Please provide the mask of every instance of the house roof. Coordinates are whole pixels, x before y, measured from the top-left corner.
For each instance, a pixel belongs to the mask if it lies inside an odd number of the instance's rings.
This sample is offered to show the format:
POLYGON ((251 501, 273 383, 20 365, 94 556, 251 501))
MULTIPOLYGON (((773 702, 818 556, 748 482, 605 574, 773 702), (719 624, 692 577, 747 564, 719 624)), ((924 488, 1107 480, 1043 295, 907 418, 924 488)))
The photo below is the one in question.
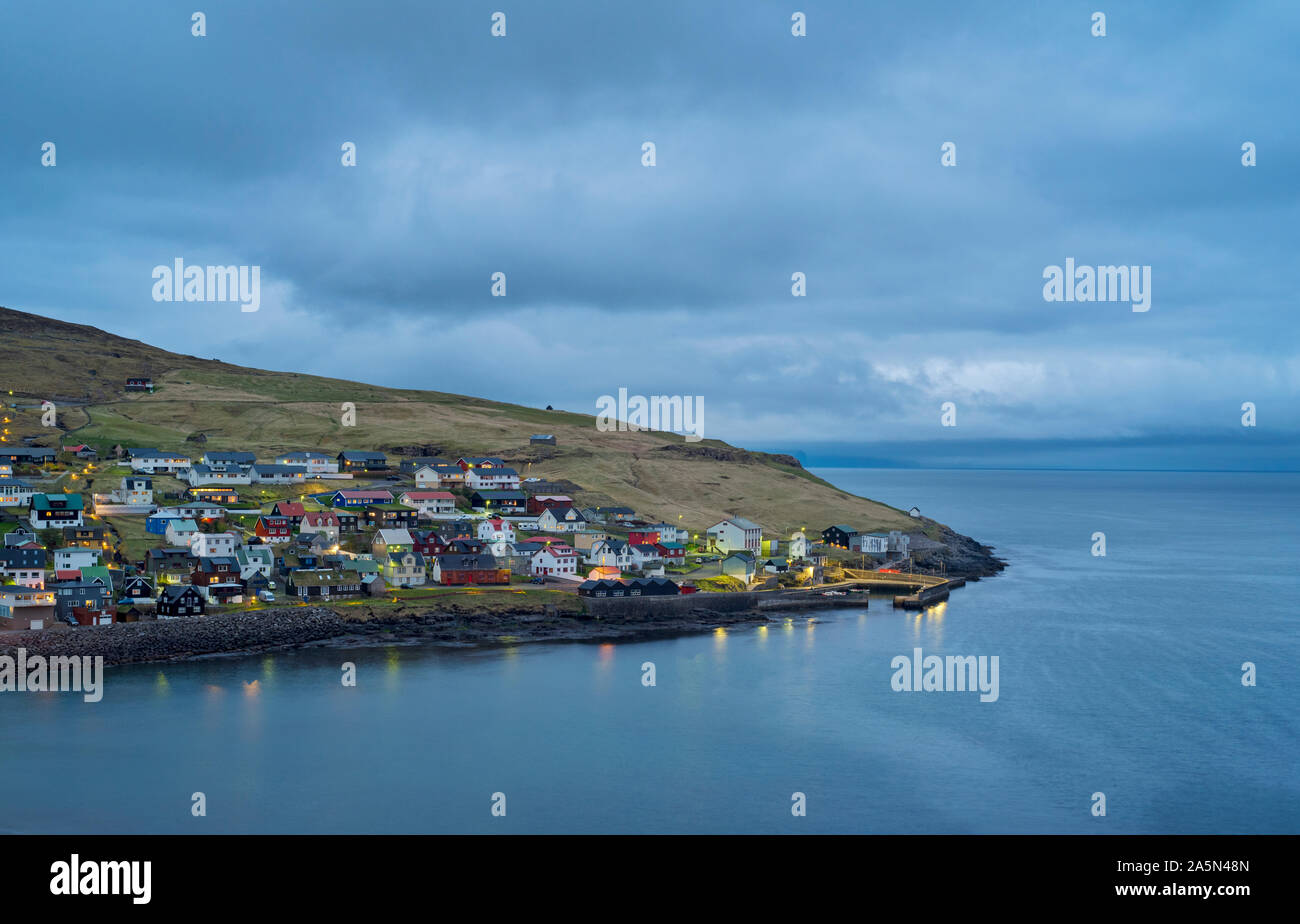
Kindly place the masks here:
POLYGON ((391 492, 385 489, 373 490, 366 490, 355 489, 351 490, 340 490, 334 493, 347 499, 364 500, 382 497, 391 502, 393 498, 391 492))
POLYGON ((260 476, 265 475, 287 475, 306 474, 306 467, 302 465, 292 465, 276 463, 256 463, 250 467, 250 471, 260 476))
POLYGON ((169 600, 174 600, 188 593, 199 594, 192 584, 165 584, 162 589, 162 595, 169 600))
POLYGON ((730 517, 710 527, 708 531, 712 531, 722 526, 729 524, 743 530, 747 530, 762 529, 759 525, 747 519, 739 517, 730 517))
POLYGON ((182 517, 174 517, 172 522, 168 524, 168 529, 175 531, 197 531, 198 527, 193 519, 182 517))
POLYGON ((370 451, 359 451, 345 450, 339 454, 347 461, 382 461, 386 460, 386 456, 384 452, 370 451))
POLYGON ((62 506, 56 509, 74 510, 82 510, 84 506, 83 497, 79 494, 52 494, 38 493, 33 495, 32 502, 34 509, 41 510, 50 510, 55 509, 52 504, 62 502, 62 506))
POLYGON ((338 516, 331 512, 306 512, 302 515, 304 524, 312 527, 327 526, 335 526, 339 525, 338 516))
POLYGON ((576 551, 569 546, 558 544, 549 544, 537 550, 534 555, 550 554, 553 557, 572 557, 576 555, 576 551))
POLYGON ((454 500, 454 496, 451 492, 441 491, 410 491, 402 493, 401 497, 416 501, 431 500, 454 500))
POLYGON ((201 558, 198 563, 198 569, 206 573, 217 573, 220 566, 224 565, 228 569, 232 569, 237 572, 239 567, 239 563, 236 556, 215 556, 213 557, 201 558))
POLYGON ((490 555, 478 554, 446 554, 437 557, 438 566, 444 570, 502 570, 494 557, 490 555))
POLYGON ((539 517, 544 516, 548 514, 557 521, 574 522, 586 522, 586 517, 578 510, 570 506, 557 506, 547 508, 539 517))
POLYGON ((414 564, 424 568, 424 558, 420 552, 412 550, 406 551, 392 551, 388 553, 388 560, 394 564, 403 566, 405 557, 408 555, 414 556, 414 564))
POLYGON ((306 513, 304 504, 300 502, 292 502, 280 501, 275 504, 274 509, 281 516, 304 517, 306 513))
POLYGON ((297 586, 327 586, 331 587, 347 584, 360 584, 360 574, 355 570, 348 569, 343 571, 325 570, 302 570, 291 572, 290 579, 297 586))
POLYGON ((526 500, 526 496, 521 491, 507 490, 494 490, 482 489, 475 492, 475 495, 486 500, 516 500, 521 501, 526 500))
POLYGON ((376 540, 382 541, 386 545, 412 545, 415 539, 407 529, 379 529, 376 535, 376 540))
POLYGON ((178 453, 161 451, 153 448, 133 448, 126 451, 132 459, 147 459, 154 458, 177 459, 183 459, 188 462, 189 458, 178 453))

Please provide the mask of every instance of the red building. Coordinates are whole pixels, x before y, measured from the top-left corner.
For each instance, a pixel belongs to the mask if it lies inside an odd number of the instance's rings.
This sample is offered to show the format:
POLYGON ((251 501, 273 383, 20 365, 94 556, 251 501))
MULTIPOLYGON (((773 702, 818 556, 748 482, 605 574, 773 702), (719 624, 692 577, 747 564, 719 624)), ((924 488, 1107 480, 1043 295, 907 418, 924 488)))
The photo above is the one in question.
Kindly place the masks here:
POLYGON ((292 523, 288 517, 278 516, 261 516, 257 521, 254 531, 256 535, 268 543, 286 542, 292 540, 292 523))
POLYGON ((116 609, 109 609, 78 607, 72 607, 72 615, 79 626, 91 626, 110 625, 116 622, 116 609))
POLYGON ((547 494, 538 494, 528 497, 526 508, 528 513, 536 515, 541 513, 546 509, 573 506, 573 499, 565 495, 547 494))
POLYGON ((676 543, 667 543, 653 542, 652 545, 656 548, 663 559, 669 563, 678 562, 684 562, 685 556, 685 547, 676 543))
POLYGON ((654 545, 658 543, 660 538, 660 534, 658 530, 635 530, 629 532, 628 541, 629 545, 654 545))
POLYGON ((509 568, 500 568, 495 558, 490 555, 458 554, 447 554, 435 557, 432 575, 436 582, 443 585, 508 585, 510 578, 509 568))

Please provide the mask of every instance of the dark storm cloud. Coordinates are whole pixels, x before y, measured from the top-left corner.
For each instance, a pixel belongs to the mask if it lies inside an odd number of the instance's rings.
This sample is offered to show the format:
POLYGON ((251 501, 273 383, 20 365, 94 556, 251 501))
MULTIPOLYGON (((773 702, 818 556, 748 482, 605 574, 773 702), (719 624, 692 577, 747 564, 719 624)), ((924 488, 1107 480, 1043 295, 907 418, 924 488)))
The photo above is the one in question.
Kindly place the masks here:
POLYGON ((1153 2, 1110 9, 1106 38, 1089 35, 1090 7, 1040 4, 505 3, 286 4, 224 3, 207 9, 208 37, 190 36, 190 9, 167 3, 11 6, 0 13, 5 118, 0 155, 0 303, 90 323, 190 353, 200 331, 208 353, 275 368, 291 361, 273 346, 292 332, 299 369, 592 411, 595 397, 623 385, 649 393, 703 392, 714 437, 812 439, 849 424, 883 442, 931 436, 943 399, 963 407, 956 439, 1102 437, 1217 428, 1244 399, 1269 406, 1268 426, 1298 430, 1293 398, 1300 375, 1291 284, 1300 160, 1291 94, 1299 16, 1288 4, 1175 8, 1153 2), (151 302, 149 269, 179 256, 196 263, 252 263, 263 267, 263 311, 245 315, 151 302), (1134 315, 1126 305, 1044 303, 1041 271, 1070 257, 1082 263, 1152 265, 1153 311, 1134 315), (475 345, 489 329, 523 341, 545 329, 552 356, 570 355, 583 368, 536 396, 528 363, 485 369, 475 345), (808 38, 789 36, 791 9, 808 13, 808 38), (489 276, 508 273, 509 297, 489 298, 489 276), (39 166, 42 141, 58 142, 58 168, 39 166), (487 34, 494 9, 508 14, 507 38, 487 34), (808 273, 808 298, 790 297, 790 274, 808 273), (357 142, 358 167, 339 166, 341 142, 357 142), (939 167, 939 145, 957 143, 958 167, 939 167), (1259 145, 1259 167, 1239 165, 1244 140, 1259 145), (636 361, 602 350, 591 345, 635 344, 636 361), (641 143, 656 142, 658 166, 640 166, 641 143))

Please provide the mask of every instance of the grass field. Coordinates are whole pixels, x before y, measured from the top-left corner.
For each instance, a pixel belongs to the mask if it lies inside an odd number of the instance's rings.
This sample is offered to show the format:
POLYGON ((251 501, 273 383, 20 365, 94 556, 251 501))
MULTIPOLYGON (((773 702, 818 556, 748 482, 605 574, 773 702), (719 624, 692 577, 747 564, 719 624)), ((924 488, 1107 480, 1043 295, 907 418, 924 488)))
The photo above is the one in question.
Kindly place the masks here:
MULTIPOLYGON (((38 404, 45 395, 89 402, 85 407, 68 406, 60 411, 64 442, 87 442, 106 456, 113 445, 147 446, 199 455, 205 449, 249 450, 266 459, 281 451, 425 447, 443 456, 491 455, 504 457, 524 475, 575 483, 579 505, 622 504, 645 516, 680 524, 695 534, 728 515, 748 517, 781 536, 803 527, 815 531, 845 521, 865 530, 918 527, 903 511, 844 492, 775 456, 742 451, 714 439, 688 445, 678 435, 650 432, 599 432, 593 416, 506 404, 439 391, 403 390, 288 372, 270 372, 174 354, 85 327, 0 309, 7 335, 9 402, 38 404), (150 374, 160 387, 156 394, 124 394, 119 387, 128 375, 150 374), (539 431, 557 435, 557 447, 531 447, 528 436, 539 431), (343 426, 343 403, 355 404, 355 426, 343 426), (205 442, 186 441, 202 433, 205 442)), ((236 486, 241 496, 264 502, 337 488, 346 481, 307 486, 236 486)), ((56 444, 54 431, 40 427, 39 410, 9 410, 11 436, 48 433, 42 445, 56 444)), ((110 487, 97 479, 98 491, 110 487)))

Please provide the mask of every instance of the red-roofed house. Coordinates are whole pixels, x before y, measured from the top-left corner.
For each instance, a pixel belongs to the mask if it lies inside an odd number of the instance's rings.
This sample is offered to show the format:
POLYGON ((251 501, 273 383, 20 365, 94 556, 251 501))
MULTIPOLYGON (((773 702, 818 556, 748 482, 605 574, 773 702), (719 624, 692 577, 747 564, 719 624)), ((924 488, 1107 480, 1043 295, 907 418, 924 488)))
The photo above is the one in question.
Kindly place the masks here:
POLYGON ((546 546, 536 551, 532 557, 532 574, 541 576, 558 575, 577 575, 577 552, 567 545, 556 544, 546 546))
POLYGON ((276 516, 261 516, 257 521, 254 531, 256 535, 268 544, 288 543, 292 538, 292 526, 288 517, 276 516))
POLYGON ((311 534, 320 533, 325 535, 330 541, 337 541, 340 534, 340 520, 333 512, 305 512, 299 525, 299 531, 303 534, 311 534))
POLYGON ((409 491, 401 494, 398 499, 400 504, 417 509, 423 514, 450 514, 455 512, 455 499, 452 493, 445 491, 409 491))
POLYGON ((500 518, 489 518, 478 524, 477 537, 485 542, 490 543, 501 541, 511 542, 515 541, 515 531, 513 525, 507 521, 500 518))
POLYGON ((306 512, 304 504, 299 502, 278 501, 272 506, 271 513, 274 515, 288 518, 294 526, 298 526, 306 512))

